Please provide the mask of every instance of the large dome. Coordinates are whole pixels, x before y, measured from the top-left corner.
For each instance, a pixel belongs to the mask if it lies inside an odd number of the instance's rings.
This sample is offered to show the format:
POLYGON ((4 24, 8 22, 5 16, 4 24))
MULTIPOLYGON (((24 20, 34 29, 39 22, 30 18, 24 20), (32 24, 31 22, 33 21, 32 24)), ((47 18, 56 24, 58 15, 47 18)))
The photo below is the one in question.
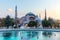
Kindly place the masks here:
POLYGON ((27 13, 26 16, 29 16, 27 15, 32 16, 36 16, 31 12, 27 13))

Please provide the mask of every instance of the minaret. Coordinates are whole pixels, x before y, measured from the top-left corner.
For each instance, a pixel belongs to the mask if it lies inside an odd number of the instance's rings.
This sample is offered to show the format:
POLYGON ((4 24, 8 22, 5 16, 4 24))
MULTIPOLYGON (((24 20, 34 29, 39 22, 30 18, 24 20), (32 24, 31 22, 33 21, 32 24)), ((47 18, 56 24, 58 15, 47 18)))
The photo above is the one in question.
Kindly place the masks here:
POLYGON ((39 13, 39 17, 41 20, 41 15, 39 13))
POLYGON ((45 10, 45 20, 47 20, 46 9, 45 10))
POLYGON ((15 6, 15 24, 17 28, 17 6, 15 6))

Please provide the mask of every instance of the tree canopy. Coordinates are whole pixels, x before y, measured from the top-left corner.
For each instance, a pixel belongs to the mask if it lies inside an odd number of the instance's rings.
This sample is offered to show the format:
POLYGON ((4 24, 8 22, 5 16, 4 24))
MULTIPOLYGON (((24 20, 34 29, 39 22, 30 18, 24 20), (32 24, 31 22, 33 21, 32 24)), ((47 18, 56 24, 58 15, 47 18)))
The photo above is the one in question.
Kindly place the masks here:
POLYGON ((34 27, 35 26, 36 27, 37 26, 37 22, 33 21, 30 21, 28 24, 29 27, 34 27))
POLYGON ((9 15, 7 16, 6 17, 4 22, 6 27, 9 28, 7 27, 12 26, 13 22, 9 15))
POLYGON ((43 27, 49 27, 51 25, 49 21, 47 20, 43 20, 42 23, 43 27))

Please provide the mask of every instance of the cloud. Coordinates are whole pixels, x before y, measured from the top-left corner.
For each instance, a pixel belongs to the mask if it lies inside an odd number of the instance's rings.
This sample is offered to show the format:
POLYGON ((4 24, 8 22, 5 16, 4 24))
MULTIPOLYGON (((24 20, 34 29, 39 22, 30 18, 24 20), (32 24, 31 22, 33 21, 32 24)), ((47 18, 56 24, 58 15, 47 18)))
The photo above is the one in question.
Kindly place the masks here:
POLYGON ((7 10, 8 13, 12 13, 13 11, 13 9, 9 8, 7 10))

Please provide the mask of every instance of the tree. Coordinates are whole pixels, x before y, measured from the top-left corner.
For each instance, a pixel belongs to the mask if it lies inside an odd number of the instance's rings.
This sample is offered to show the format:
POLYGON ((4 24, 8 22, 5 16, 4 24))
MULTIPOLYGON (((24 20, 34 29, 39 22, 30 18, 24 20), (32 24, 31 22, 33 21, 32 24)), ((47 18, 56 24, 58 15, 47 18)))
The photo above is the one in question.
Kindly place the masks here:
POLYGON ((6 27, 9 28, 9 26, 13 25, 11 23, 11 19, 9 15, 7 16, 6 17, 5 22, 4 22, 6 27))
POLYGON ((42 22, 43 27, 49 27, 51 25, 49 21, 44 19, 42 22))
POLYGON ((15 19, 11 18, 11 26, 14 26, 14 20, 15 19))
POLYGON ((28 24, 29 27, 35 27, 33 26, 37 27, 37 22, 33 21, 30 21, 28 24))
POLYGON ((49 17, 48 20, 51 25, 49 26, 52 27, 55 23, 53 19, 49 17))
POLYGON ((4 24, 5 18, 2 18, 1 23, 1 27, 2 27, 6 26, 4 24))

